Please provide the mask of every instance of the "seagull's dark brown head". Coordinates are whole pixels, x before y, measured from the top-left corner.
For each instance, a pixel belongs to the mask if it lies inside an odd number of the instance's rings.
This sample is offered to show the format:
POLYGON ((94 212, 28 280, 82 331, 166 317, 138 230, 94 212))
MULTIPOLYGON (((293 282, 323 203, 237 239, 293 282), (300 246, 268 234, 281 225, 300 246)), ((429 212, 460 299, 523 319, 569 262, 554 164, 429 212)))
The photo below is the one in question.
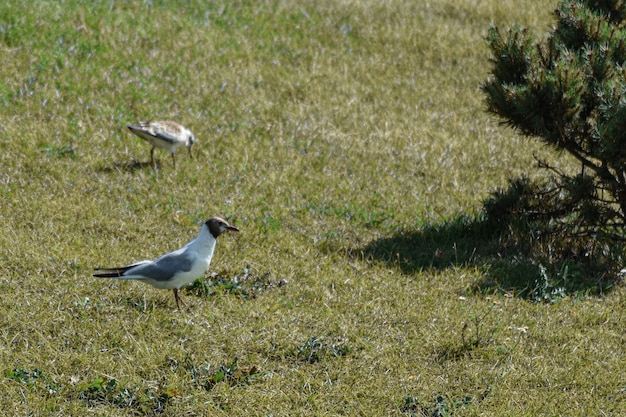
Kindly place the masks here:
POLYGON ((208 219, 205 223, 209 230, 212 235, 216 238, 226 231, 233 231, 237 232, 240 230, 235 226, 230 224, 225 220, 221 218, 217 217, 213 217, 208 219))

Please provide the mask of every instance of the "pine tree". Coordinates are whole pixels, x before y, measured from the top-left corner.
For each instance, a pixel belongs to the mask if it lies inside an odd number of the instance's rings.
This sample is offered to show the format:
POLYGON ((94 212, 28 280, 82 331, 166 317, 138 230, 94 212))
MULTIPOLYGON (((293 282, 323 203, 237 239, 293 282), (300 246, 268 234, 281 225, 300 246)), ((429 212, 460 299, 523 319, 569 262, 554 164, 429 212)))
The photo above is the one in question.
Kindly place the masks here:
POLYGON ((594 0, 580 1, 563 0, 555 12, 557 24, 544 40, 538 41, 524 28, 516 26, 504 31, 492 25, 488 32, 487 39, 491 52, 492 73, 483 86, 489 111, 526 136, 537 139, 570 154, 580 162, 581 170, 573 175, 556 170, 543 161, 543 167, 552 170, 552 180, 532 189, 518 184, 486 206, 491 212, 520 210, 529 216, 560 226, 553 230, 596 239, 600 236, 615 242, 624 241, 623 227, 626 223, 626 3, 622 0, 594 0), (523 189, 525 195, 510 196, 523 189))

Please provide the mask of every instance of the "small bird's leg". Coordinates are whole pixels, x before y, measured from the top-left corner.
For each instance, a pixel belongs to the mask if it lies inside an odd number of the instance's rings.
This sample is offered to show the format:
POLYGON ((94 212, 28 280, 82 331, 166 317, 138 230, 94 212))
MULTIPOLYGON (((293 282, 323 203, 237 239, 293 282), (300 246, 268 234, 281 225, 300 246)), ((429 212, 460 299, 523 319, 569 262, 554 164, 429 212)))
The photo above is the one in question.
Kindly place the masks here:
POLYGON ((154 145, 151 148, 150 154, 151 158, 150 163, 151 161, 151 165, 154 165, 153 157, 153 153, 155 148, 154 145))
POLYGON ((190 158, 193 159, 192 152, 191 153, 191 149, 189 146, 188 150, 190 158))
POLYGON ((172 156, 173 164, 174 169, 176 169, 175 154, 173 153, 170 155, 172 156))

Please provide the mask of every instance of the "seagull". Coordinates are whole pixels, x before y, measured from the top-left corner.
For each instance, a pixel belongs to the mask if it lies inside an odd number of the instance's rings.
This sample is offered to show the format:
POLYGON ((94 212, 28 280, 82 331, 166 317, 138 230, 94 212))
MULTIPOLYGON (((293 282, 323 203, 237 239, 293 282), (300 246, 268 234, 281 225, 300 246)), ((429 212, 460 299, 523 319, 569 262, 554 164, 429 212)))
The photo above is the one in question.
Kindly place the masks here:
POLYGON ((186 305, 179 295, 179 289, 203 275, 210 265, 218 236, 227 231, 239 232, 238 228, 219 217, 212 217, 203 224, 197 237, 178 250, 165 254, 154 260, 144 260, 123 267, 105 268, 96 268, 97 273, 93 274, 94 277, 103 278, 113 278, 123 280, 139 280, 161 289, 172 289, 175 297, 177 308, 180 308, 179 303, 186 305))
POLYGON ((190 158, 192 158, 191 149, 196 140, 191 131, 175 121, 167 121, 141 122, 136 125, 130 124, 127 126, 130 131, 141 138, 151 143, 152 147, 150 152, 151 158, 151 164, 154 164, 153 159, 153 154, 155 147, 169 150, 172 157, 174 168, 176 167, 175 156, 177 148, 184 145, 188 148, 190 158))

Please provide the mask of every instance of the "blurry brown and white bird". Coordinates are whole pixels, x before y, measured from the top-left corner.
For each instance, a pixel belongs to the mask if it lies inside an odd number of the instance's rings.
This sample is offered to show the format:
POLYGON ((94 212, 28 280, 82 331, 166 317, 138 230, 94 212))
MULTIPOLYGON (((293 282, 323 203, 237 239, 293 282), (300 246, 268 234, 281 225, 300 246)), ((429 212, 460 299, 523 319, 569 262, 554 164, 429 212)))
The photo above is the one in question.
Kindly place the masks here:
POLYGON ((136 125, 132 124, 127 125, 128 129, 133 133, 143 139, 149 142, 152 146, 150 153, 151 157, 151 164, 154 164, 153 153, 155 148, 167 149, 172 157, 174 168, 176 167, 175 154, 178 147, 185 146, 188 148, 190 158, 192 158, 191 149, 192 145, 197 141, 191 131, 175 121, 154 121, 152 122, 140 122, 136 125))
POLYGON ((218 236, 227 231, 239 232, 238 228, 230 224, 224 219, 217 217, 209 218, 203 225, 197 237, 178 250, 165 254, 154 260, 143 260, 123 267, 103 268, 96 268, 97 273, 92 276, 96 277, 111 278, 122 280, 139 280, 161 289, 172 289, 179 309, 179 302, 185 305, 178 292, 181 287, 201 277, 210 266, 218 236))

